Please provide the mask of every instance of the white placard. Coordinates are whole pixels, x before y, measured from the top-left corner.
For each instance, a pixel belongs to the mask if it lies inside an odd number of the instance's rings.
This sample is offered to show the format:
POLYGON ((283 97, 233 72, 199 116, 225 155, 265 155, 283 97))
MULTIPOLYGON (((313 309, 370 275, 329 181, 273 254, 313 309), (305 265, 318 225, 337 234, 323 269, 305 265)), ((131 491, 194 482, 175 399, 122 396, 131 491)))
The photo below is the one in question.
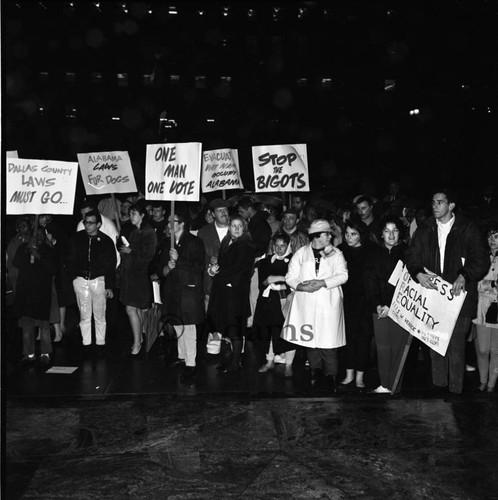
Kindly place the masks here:
POLYGON ((119 193, 128 193, 137 191, 135 180, 129 155, 127 151, 114 151, 110 152, 84 153, 78 153, 77 157, 84 186, 87 195, 119 193))
POLYGON ((206 193, 218 190, 243 189, 243 184, 240 177, 240 173, 238 155, 237 149, 218 149, 216 150, 204 151, 202 155, 202 192, 206 193))
POLYGON ((292 145, 283 145, 253 146, 252 150, 255 186, 255 192, 271 192, 275 191, 296 192, 306 192, 310 191, 309 184, 307 153, 306 144, 296 144, 292 145))
POLYGON ((49 160, 37 160, 8 158, 7 162, 6 185, 6 211, 7 215, 30 214, 52 214, 73 215, 73 210, 78 166, 77 162, 68 162, 49 160))
POLYGON ((200 189, 201 143, 194 142, 190 143, 155 144, 147 145, 145 174, 146 186, 146 192, 145 196, 147 200, 162 201, 199 201, 200 189))
POLYGON ((389 311, 389 317, 395 321, 412 335, 423 342, 435 351, 444 356, 446 352, 455 325, 467 292, 464 292, 457 296, 452 293, 452 284, 436 276, 433 281, 437 285, 437 290, 424 288, 413 280, 404 265, 401 278, 398 282, 389 311))
POLYGON ((78 367, 55 366, 54 366, 53 366, 44 373, 49 374, 71 374, 75 372, 78 368, 78 367))

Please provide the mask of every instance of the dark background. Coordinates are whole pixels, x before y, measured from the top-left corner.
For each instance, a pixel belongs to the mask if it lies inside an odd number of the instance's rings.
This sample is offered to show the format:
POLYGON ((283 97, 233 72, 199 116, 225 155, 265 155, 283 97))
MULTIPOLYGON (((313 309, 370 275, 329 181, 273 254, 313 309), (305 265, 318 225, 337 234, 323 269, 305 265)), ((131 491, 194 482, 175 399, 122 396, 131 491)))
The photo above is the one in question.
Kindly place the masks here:
MULTIPOLYGON (((201 141, 205 150, 220 147, 238 147, 244 185, 253 189, 252 144, 307 143, 312 192, 347 199, 359 193, 383 195, 391 178, 398 177, 406 193, 419 197, 428 196, 434 185, 454 184, 470 197, 483 185, 496 182, 496 160, 498 65, 498 2, 480 0, 405 2, 199 2, 175 1, 148 2, 30 1, 2 1, 2 119, 3 151, 16 149, 20 157, 75 161, 77 152, 129 150, 138 184, 143 186, 146 143, 201 141)), ((78 195, 84 194, 79 179, 78 195)))

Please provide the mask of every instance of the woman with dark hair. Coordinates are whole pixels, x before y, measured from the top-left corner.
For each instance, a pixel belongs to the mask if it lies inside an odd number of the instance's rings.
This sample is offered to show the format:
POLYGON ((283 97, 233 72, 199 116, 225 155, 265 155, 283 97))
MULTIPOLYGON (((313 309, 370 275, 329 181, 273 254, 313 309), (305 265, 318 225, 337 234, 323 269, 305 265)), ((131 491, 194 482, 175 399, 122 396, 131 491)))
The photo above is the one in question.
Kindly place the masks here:
POLYGON ((122 259, 122 270, 120 294, 120 301, 125 304, 133 335, 133 343, 131 354, 135 356, 139 354, 142 342, 143 322, 143 311, 149 307, 152 297, 152 286, 148 271, 148 267, 155 254, 157 243, 156 231, 148 224, 149 217, 145 201, 141 199, 130 207, 130 221, 134 227, 130 235, 130 241, 122 241, 119 249, 122 259))
POLYGON ((487 237, 490 253, 490 265, 488 273, 478 284, 478 305, 477 316, 474 320, 476 327, 476 334, 475 343, 480 379, 479 391, 494 392, 498 374, 498 308, 497 304, 498 298, 498 224, 496 221, 490 228, 487 233, 487 237))
POLYGON ((306 347, 311 370, 311 385, 314 390, 324 374, 332 391, 337 392, 338 351, 345 343, 342 285, 348 280, 348 272, 346 262, 341 251, 331 245, 332 233, 331 227, 326 220, 316 219, 310 224, 309 233, 310 244, 298 249, 291 260, 286 278, 287 284, 294 290, 289 301, 289 308, 282 331, 282 337, 289 342, 306 347))
POLYGON ((228 233, 221 243, 217 263, 211 264, 208 269, 208 273, 213 279, 208 308, 208 316, 214 331, 221 333, 222 337, 230 342, 232 346, 232 353, 226 364, 222 364, 219 368, 223 373, 239 371, 243 340, 247 325, 247 319, 250 313, 249 295, 251 278, 255 259, 255 254, 247 224, 244 218, 239 215, 232 215, 230 220, 228 233))
POLYGON ((259 372, 263 373, 273 369, 275 365, 274 359, 275 355, 285 353, 285 367, 284 376, 289 377, 293 376, 292 365, 295 353, 295 345, 285 341, 280 336, 284 320, 282 309, 290 290, 285 281, 289 263, 292 257, 290 246, 290 236, 284 232, 277 232, 272 237, 270 244, 272 254, 257 262, 260 291, 256 306, 253 323, 254 330, 257 336, 257 340, 266 356, 266 363, 260 367, 259 372))
POLYGON ((398 262, 404 260, 406 246, 402 241, 402 222, 396 217, 388 216, 381 221, 380 245, 368 260, 366 268, 366 291, 370 306, 370 310, 373 315, 374 332, 377 350, 378 366, 380 385, 372 392, 378 394, 391 393, 402 355, 409 333, 389 317, 388 314, 395 287, 389 283, 389 279, 398 262))
POLYGON ((346 329, 345 363, 346 367, 346 377, 340 384, 347 385, 355 380, 355 384, 358 389, 365 389, 365 384, 363 379, 370 356, 370 346, 373 333, 372 319, 365 289, 365 265, 372 255, 373 247, 366 229, 365 225, 355 213, 345 222, 344 237, 344 242, 339 246, 346 260, 348 269, 348 281, 343 285, 344 299, 344 309, 346 329))

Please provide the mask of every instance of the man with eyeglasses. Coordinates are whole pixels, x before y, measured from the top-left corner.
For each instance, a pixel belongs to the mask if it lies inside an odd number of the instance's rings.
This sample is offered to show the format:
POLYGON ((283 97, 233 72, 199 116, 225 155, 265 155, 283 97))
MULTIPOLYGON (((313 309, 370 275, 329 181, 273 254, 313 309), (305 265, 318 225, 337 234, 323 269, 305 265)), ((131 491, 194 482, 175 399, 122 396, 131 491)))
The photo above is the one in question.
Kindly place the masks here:
POLYGON ((489 265, 489 259, 482 237, 476 224, 472 221, 455 212, 456 204, 455 194, 450 190, 441 190, 434 193, 432 199, 432 209, 433 215, 417 228, 410 246, 405 254, 405 263, 413 279, 425 288, 438 290, 435 280, 437 275, 452 284, 452 292, 456 296, 466 290, 467 295, 455 324, 445 357, 432 350, 431 351, 433 385, 439 388, 449 387, 450 392, 458 394, 462 392, 465 366, 465 339, 470 327, 471 319, 475 316, 477 309, 477 283, 486 275, 489 265))
POLYGON ((106 336, 106 301, 113 298, 113 289, 115 285, 116 269, 116 253, 113 241, 101 231, 102 219, 99 212, 90 210, 85 214, 83 222, 84 230, 76 233, 72 240, 72 248, 69 261, 73 276, 73 285, 80 314, 80 328, 85 357, 89 355, 92 341, 91 328, 92 314, 95 322, 95 334, 97 350, 100 357, 104 355, 106 336))

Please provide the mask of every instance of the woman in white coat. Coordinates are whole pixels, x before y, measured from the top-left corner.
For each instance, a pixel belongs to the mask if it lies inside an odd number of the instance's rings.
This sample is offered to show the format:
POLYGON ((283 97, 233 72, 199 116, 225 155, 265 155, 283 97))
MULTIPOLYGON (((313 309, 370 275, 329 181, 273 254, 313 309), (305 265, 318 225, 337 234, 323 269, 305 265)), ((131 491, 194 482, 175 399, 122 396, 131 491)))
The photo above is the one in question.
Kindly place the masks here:
POLYGON ((300 248, 292 257, 286 277, 286 281, 293 291, 289 299, 289 307, 281 336, 287 341, 307 348, 307 353, 312 373, 311 380, 312 388, 316 387, 320 377, 325 376, 332 390, 337 392, 338 348, 345 346, 345 333, 342 286, 348 279, 347 264, 341 251, 331 245, 332 229, 326 220, 317 219, 311 223, 308 233, 310 244, 300 248))

